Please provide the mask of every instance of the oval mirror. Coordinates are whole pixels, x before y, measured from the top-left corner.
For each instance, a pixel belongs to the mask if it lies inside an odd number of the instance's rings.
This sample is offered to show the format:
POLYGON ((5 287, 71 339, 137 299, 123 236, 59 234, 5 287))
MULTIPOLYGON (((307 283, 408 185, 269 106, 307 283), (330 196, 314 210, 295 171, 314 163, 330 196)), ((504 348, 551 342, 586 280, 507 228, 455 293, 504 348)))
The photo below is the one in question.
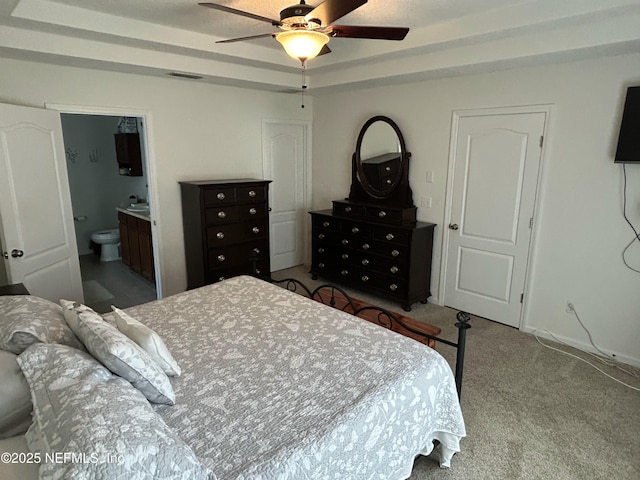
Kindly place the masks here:
POLYGON ((390 118, 383 116, 376 116, 368 120, 362 128, 358 137, 355 154, 358 179, 364 190, 370 195, 376 198, 382 199, 391 194, 401 181, 406 151, 403 137, 397 125, 390 118))

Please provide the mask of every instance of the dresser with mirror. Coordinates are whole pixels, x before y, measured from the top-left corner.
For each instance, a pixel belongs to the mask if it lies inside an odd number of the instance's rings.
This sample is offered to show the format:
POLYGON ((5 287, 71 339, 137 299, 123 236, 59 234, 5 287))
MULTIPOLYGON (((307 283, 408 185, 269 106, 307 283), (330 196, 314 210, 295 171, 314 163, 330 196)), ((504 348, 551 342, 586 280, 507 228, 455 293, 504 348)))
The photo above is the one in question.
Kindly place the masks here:
POLYGON ((416 221, 416 211, 408 178, 410 154, 398 125, 387 116, 375 116, 366 122, 359 133, 352 159, 352 181, 348 198, 333 201, 331 209, 310 212, 312 219, 312 260, 311 273, 314 279, 319 277, 398 302, 405 311, 410 311, 412 304, 418 301, 425 303, 430 295, 431 261, 435 224, 416 221))

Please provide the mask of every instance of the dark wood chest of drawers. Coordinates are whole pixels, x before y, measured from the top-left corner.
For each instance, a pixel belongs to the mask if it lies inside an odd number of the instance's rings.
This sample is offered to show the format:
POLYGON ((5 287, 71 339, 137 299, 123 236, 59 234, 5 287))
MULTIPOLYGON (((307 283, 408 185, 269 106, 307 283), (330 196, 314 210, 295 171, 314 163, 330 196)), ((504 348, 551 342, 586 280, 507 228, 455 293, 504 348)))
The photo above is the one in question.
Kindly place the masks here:
POLYGON ((335 215, 332 210, 312 211, 312 261, 311 274, 396 301, 401 304, 404 310, 409 311, 412 303, 419 301, 426 302, 430 295, 431 261, 435 224, 420 222, 408 225, 390 225, 358 218, 349 218, 342 215, 335 215))
POLYGON ((192 289, 238 275, 252 273, 254 257, 259 274, 270 276, 269 242, 268 187, 270 181, 249 179, 232 180, 180 182, 181 190, 184 236, 187 273, 187 288, 192 289))

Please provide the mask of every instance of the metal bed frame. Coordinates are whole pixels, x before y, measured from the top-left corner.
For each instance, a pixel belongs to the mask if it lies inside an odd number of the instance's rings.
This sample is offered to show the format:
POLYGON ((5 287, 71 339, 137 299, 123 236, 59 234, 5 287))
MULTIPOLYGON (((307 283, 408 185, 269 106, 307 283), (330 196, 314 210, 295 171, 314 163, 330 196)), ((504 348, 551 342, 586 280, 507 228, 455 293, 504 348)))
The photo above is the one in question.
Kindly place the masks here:
POLYGON ((256 277, 274 284, 281 285, 288 290, 308 297, 313 300, 344 311, 355 316, 362 316, 367 313, 367 320, 372 321, 390 330, 395 330, 394 326, 399 326, 415 335, 456 348, 455 379, 458 398, 461 399, 461 392, 467 330, 472 327, 469 323, 471 317, 468 313, 461 311, 457 312, 455 326, 458 330, 457 342, 450 341, 415 329, 403 322, 397 314, 380 307, 369 305, 358 307, 356 303, 344 290, 336 286, 328 284, 321 285, 312 290, 295 278, 287 278, 280 280, 275 280, 259 274, 254 274, 256 277))

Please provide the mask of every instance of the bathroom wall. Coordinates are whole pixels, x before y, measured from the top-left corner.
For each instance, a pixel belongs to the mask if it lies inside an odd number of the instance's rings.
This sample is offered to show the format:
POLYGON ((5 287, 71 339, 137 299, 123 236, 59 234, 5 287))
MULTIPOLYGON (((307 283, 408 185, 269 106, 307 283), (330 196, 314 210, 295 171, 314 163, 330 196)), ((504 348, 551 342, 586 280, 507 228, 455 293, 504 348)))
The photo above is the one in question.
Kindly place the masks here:
POLYGON ((127 206, 130 194, 142 198, 148 199, 146 171, 142 177, 131 177, 119 175, 113 134, 117 132, 118 116, 107 116, 61 114, 72 204, 79 255, 91 253, 90 242, 91 233, 97 230, 117 228, 117 215, 116 206, 127 206))

